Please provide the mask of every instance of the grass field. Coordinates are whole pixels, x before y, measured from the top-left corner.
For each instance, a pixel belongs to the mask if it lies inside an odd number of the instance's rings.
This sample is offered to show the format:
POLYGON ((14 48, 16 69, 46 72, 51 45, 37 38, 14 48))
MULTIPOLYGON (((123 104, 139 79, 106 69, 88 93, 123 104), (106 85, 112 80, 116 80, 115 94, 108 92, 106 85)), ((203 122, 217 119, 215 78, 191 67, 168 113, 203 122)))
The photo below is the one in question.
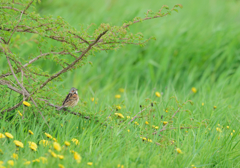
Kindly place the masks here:
MULTIPOLYGON (((51 110, 42 111, 48 123, 49 128, 39 114, 33 114, 34 106, 26 107, 22 106, 16 110, 4 115, 0 121, 0 166, 10 167, 12 159, 15 167, 120 167, 124 168, 143 167, 155 168, 160 167, 210 167, 240 167, 240 134, 239 130, 240 116, 239 104, 240 68, 240 21, 240 0, 213 0, 191 1, 183 0, 143 1, 131 0, 113 1, 105 0, 89 2, 85 1, 53 0, 51 1, 44 1, 36 7, 41 15, 61 16, 76 28, 83 23, 87 25, 93 23, 99 26, 102 22, 119 25, 137 16, 144 17, 144 13, 149 9, 156 11, 163 5, 171 6, 180 3, 184 6, 179 12, 163 18, 150 20, 145 22, 133 25, 130 30, 134 32, 142 32, 146 39, 154 35, 157 40, 151 40, 145 47, 133 46, 127 46, 116 51, 102 52, 88 58, 88 61, 93 61, 93 66, 86 65, 79 69, 72 72, 68 72, 62 82, 56 84, 55 90, 65 98, 71 87, 79 88, 80 102, 73 110, 82 113, 83 117, 79 117, 68 113, 51 110), (24 147, 15 148, 14 139, 22 142, 24 147), (37 144, 36 152, 29 148, 29 141, 37 144), (14 138, 1 138, 7 132, 11 133, 14 138), (18 110, 25 115, 24 119, 19 115, 18 110), (44 145, 42 140, 47 140, 49 145, 44 145), (70 146, 65 146, 64 141, 70 142, 70 146), (134 116, 138 116, 131 123, 130 121, 134 116), (52 137, 48 138, 45 133, 49 133, 52 137), (84 117, 91 117, 90 121, 84 117), (28 133, 30 129, 34 135, 28 133), (157 97, 156 92, 161 93, 157 97), (120 98, 114 97, 118 94, 120 98)), ((34 45, 19 51, 20 55, 25 56, 34 50, 34 45)), ((56 67, 42 61, 38 64, 52 72, 56 67)), ((5 63, 1 60, 0 67, 5 68, 5 63)), ((0 95, 5 94, 4 89, 0 88, 0 95)), ((0 97, 0 108, 4 99, 0 97)), ((13 103, 9 95, 9 104, 13 103)), ((60 105, 62 102, 54 102, 60 105)))

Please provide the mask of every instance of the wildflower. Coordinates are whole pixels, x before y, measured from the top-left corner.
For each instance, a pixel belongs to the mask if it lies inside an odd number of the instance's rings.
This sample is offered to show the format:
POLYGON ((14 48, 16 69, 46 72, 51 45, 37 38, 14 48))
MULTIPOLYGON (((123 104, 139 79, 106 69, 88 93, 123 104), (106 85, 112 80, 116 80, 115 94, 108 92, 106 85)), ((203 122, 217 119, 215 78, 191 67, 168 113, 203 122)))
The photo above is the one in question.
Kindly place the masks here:
POLYGON ((12 134, 11 134, 7 132, 5 134, 7 138, 12 139, 13 139, 13 138, 12 134))
POLYGON ((121 165, 119 163, 117 167, 120 167, 121 165))
POLYGON ((77 145, 81 144, 80 143, 77 139, 73 138, 71 141, 77 145))
POLYGON ((165 110, 166 113, 168 113, 168 110, 165 110))
POLYGON ((235 132, 235 130, 232 131, 235 132))
POLYGON ((182 154, 183 153, 180 148, 176 148, 177 153, 182 154))
POLYGON ((61 151, 61 147, 59 143, 55 142, 53 142, 53 146, 55 150, 60 151, 61 151))
POLYGON ((195 165, 191 165, 192 168, 196 168, 195 165))
POLYGON ((202 106, 204 106, 204 103, 202 103, 202 106))
POLYGON ((48 145, 49 143, 49 141, 45 140, 40 140, 39 144, 43 144, 44 147, 48 145))
POLYGON ((87 165, 92 166, 93 163, 92 162, 88 162, 87 165))
POLYGON ((45 132, 45 135, 48 137, 46 138, 52 139, 52 136, 49 134, 45 132))
POLYGON ((141 137, 143 141, 144 141, 148 140, 144 137, 143 138, 141 137))
POLYGON ((121 106, 116 106, 116 107, 119 111, 121 108, 121 106))
POLYGON ((119 88, 119 91, 123 93, 125 90, 123 88, 119 88))
POLYGON ((156 125, 155 129, 159 129, 158 125, 157 127, 156 125))
POLYGON ((58 164, 59 168, 65 168, 64 165, 60 164, 58 164))
POLYGON ((62 160, 63 158, 64 160, 64 156, 62 155, 57 155, 58 158, 62 160))
POLYGON ((26 161, 25 160, 24 165, 28 165, 31 164, 31 161, 26 161))
POLYGON ((28 131, 30 135, 34 135, 34 133, 30 130, 28 131))
POLYGON ((119 99, 120 97, 121 99, 121 95, 115 95, 115 98, 119 99))
POLYGON ((128 131, 129 132, 130 132, 129 128, 128 131))
POLYGON ((115 115, 119 118, 124 118, 124 116, 120 113, 115 113, 115 115))
POLYGON ((0 148, 0 154, 4 154, 2 150, 0 148))
POLYGON ((130 116, 127 116, 127 119, 130 119, 130 116))
POLYGON ((13 153, 11 157, 12 157, 12 158, 17 160, 18 158, 18 154, 14 153, 13 153))
POLYGON ((215 109, 218 107, 216 106, 212 107, 215 109))
POLYGON ((198 90, 194 87, 191 88, 191 89, 193 93, 196 93, 197 91, 198 90))
POLYGON ((92 103, 94 101, 94 97, 92 97, 91 99, 92 103))
POLYGON ((33 151, 37 151, 37 144, 33 142, 29 141, 28 140, 29 146, 29 148, 33 150, 33 151))
POLYGON ((0 165, 1 165, 5 162, 2 161, 0 161, 0 165))
POLYGON ((229 129, 229 126, 227 126, 227 129, 229 129))
POLYGON ((23 116, 21 112, 19 110, 18 113, 20 116, 23 116))
POLYGON ((148 139, 148 142, 152 142, 152 140, 150 139, 148 139))
POLYGON ((217 127, 216 130, 216 131, 221 132, 221 129, 217 127))
POLYGON ((124 165, 121 165, 121 168, 124 168, 124 165))
POLYGON ((70 142, 66 141, 64 142, 65 146, 70 146, 70 142))
POLYGON ((148 125, 150 123, 147 121, 145 121, 145 124, 148 125))
POLYGON ((11 166, 14 166, 14 161, 12 160, 10 160, 6 162, 11 166))
POLYGON ((152 128, 155 128, 155 125, 152 125, 152 128))
POLYGON ((17 140, 12 141, 14 142, 17 147, 19 147, 23 148, 24 147, 22 142, 21 142, 17 140))
POLYGON ((61 127, 63 127, 63 124, 61 124, 61 127))
POLYGON ((231 136, 233 136, 233 133, 231 133, 231 136))
POLYGON ((28 107, 32 105, 31 104, 25 101, 23 101, 23 104, 28 107))
POLYGON ((74 159, 78 162, 76 163, 80 163, 82 159, 80 155, 81 154, 79 154, 76 152, 74 152, 74 159))
POLYGON ((47 163, 47 158, 45 157, 39 157, 39 158, 42 162, 43 163, 47 163))
POLYGON ((155 94, 157 97, 161 97, 161 94, 159 92, 155 92, 155 94))
POLYGON ((38 159, 36 159, 31 161, 34 163, 35 162, 40 162, 40 160, 38 159))
POLYGON ((169 123, 167 121, 163 121, 163 125, 165 125, 169 123))
POLYGON ((0 139, 3 138, 5 138, 5 135, 1 133, 0 134, 0 139))
MULTIPOLYGON (((53 141, 57 142, 57 139, 55 138, 53 138, 53 141)), ((77 126, 77 128, 78 128, 78 127, 77 126)))
POLYGON ((52 152, 54 151, 49 150, 49 152, 55 159, 57 157, 56 153, 52 152))

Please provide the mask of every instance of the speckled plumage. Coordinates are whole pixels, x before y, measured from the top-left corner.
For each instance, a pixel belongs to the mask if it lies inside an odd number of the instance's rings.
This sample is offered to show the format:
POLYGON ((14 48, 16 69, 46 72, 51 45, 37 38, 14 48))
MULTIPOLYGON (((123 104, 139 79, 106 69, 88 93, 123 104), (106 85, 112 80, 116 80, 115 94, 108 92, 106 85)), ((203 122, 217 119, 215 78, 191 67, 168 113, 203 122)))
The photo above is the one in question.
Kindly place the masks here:
POLYGON ((79 98, 78 93, 76 88, 71 88, 70 92, 69 93, 66 97, 62 104, 62 106, 57 109, 60 110, 65 107, 71 107, 76 106, 79 100, 79 98))

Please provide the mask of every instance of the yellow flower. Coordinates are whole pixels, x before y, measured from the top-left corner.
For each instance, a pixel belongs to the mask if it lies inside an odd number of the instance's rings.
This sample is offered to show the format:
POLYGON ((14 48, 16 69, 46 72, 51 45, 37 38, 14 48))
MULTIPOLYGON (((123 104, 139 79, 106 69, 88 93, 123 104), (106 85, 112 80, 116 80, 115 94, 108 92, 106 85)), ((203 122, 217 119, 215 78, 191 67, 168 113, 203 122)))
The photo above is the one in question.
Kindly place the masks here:
POLYGON ((28 140, 29 146, 29 148, 33 150, 33 151, 37 151, 37 144, 33 142, 29 141, 28 140))
POLYGON ((166 113, 168 113, 168 110, 165 110, 166 113))
POLYGON ((130 116, 127 116, 127 119, 130 119, 130 116))
POLYGON ((119 95, 115 95, 115 98, 119 99, 120 97, 121 99, 121 95, 117 94, 119 95))
POLYGON ((62 155, 57 155, 58 158, 62 160, 63 158, 64 160, 64 156, 62 155))
POLYGON ((117 167, 120 167, 121 165, 119 163, 117 167))
POLYGON ((42 162, 43 163, 47 163, 47 158, 45 157, 39 157, 39 158, 42 162))
POLYGON ((60 164, 58 164, 59 168, 65 168, 64 165, 60 164))
POLYGON ((129 132, 130 132, 129 128, 128 131, 129 132))
POLYGON ((5 138, 5 135, 1 133, 0 134, 0 139, 3 138, 5 138))
POLYGON ((150 139, 148 139, 148 142, 152 142, 152 140, 150 139))
POLYGON ((52 139, 52 136, 49 134, 45 132, 45 134, 48 138, 52 139))
POLYGON ((31 104, 25 101, 23 101, 23 103, 24 105, 29 107, 30 105, 31 107, 31 104))
POLYGON ((87 165, 92 166, 93 163, 92 162, 88 162, 87 165))
POLYGON ((31 161, 26 161, 25 160, 24 165, 28 165, 31 164, 31 161))
POLYGON ((53 141, 57 142, 57 139, 55 138, 53 138, 53 141))
POLYGON ((70 142, 66 141, 64 142, 65 146, 70 146, 70 142))
POLYGON ((157 97, 161 97, 161 94, 159 92, 155 92, 155 94, 157 97))
POLYGON ((17 147, 19 147, 23 148, 24 147, 23 143, 17 140, 12 141, 14 142, 17 147))
POLYGON ((159 129, 158 125, 157 127, 156 125, 155 129, 159 129))
POLYGON ((27 131, 30 133, 28 134, 34 135, 34 134, 31 130, 27 131))
POLYGON ((192 168, 196 168, 195 165, 191 165, 192 168))
POLYGON ((63 127, 63 124, 61 124, 61 127, 63 127))
POLYGON ((14 166, 14 161, 12 160, 10 160, 6 162, 11 166, 14 166))
MULTIPOLYGON (((144 137, 141 139, 144 141, 148 140, 144 137)), ((141 137, 140 136, 140 138, 141 138, 141 137)))
POLYGON ((74 152, 74 159, 78 162, 76 163, 80 163, 82 159, 80 155, 81 154, 79 154, 76 152, 74 152))
POLYGON ((54 151, 48 150, 48 151, 55 159, 57 157, 56 153, 52 152, 54 151))
POLYGON ((212 107, 215 109, 218 107, 216 106, 212 107))
POLYGON ((163 121, 163 125, 165 125, 169 123, 167 121, 163 121))
POLYGON ((227 129, 229 129, 229 126, 227 126, 227 129))
POLYGON ((49 141, 45 140, 40 140, 39 144, 43 144, 44 147, 48 145, 49 143, 49 141))
POLYGON ((177 153, 182 154, 183 153, 180 148, 176 148, 177 153))
POLYGON ((231 136, 233 136, 233 133, 231 133, 231 136))
POLYGON ((12 154, 12 158, 17 160, 18 158, 18 154, 14 153, 12 154))
POLYGON ((53 146, 55 150, 60 151, 61 151, 61 147, 59 143, 55 142, 53 142, 53 146))
POLYGON ((91 99, 92 103, 94 101, 94 97, 92 97, 91 99))
POLYGON ((1 165, 5 162, 2 161, 0 161, 0 165, 1 165))
POLYGON ((124 118, 124 116, 120 113, 115 113, 115 115, 119 118, 124 118))
POLYGON ((20 116, 23 116, 21 112, 19 110, 18 113, 20 116))
POLYGON ((147 121, 145 121, 145 124, 148 125, 150 123, 147 121))
POLYGON ((0 154, 4 154, 2 150, 0 148, 0 154))
POLYGON ((139 123, 138 122, 134 122, 135 125, 139 125, 139 123))
POLYGON ((7 138, 12 139, 13 139, 13 138, 12 134, 11 134, 7 132, 5 134, 7 138))
POLYGON ((235 130, 232 131, 235 132, 235 130))
POLYGON ((194 87, 191 88, 191 89, 193 93, 196 93, 197 91, 198 90, 194 87))
POLYGON ((119 111, 121 108, 121 106, 116 106, 116 107, 119 111))
POLYGON ((202 106, 204 106, 204 103, 202 103, 202 106))
POLYGON ((119 91, 123 93, 125 90, 123 88, 119 88, 119 91))
POLYGON ((121 165, 121 168, 124 168, 124 165, 121 165))
POLYGON ((220 128, 219 129, 217 126, 216 131, 221 132, 222 132, 220 128))
POLYGON ((36 160, 32 160, 32 162, 40 162, 40 160, 38 159, 34 159, 36 160))
POLYGON ((77 145, 81 144, 80 143, 77 139, 73 138, 71 141, 77 145))

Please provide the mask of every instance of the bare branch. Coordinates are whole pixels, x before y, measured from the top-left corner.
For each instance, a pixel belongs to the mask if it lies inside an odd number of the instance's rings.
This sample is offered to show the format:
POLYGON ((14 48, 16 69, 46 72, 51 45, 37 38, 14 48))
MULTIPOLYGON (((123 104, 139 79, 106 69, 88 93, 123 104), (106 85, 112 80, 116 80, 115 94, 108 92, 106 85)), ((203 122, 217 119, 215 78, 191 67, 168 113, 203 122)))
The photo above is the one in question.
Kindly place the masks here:
POLYGON ((23 91, 20 90, 11 85, 10 82, 9 82, 5 80, 0 80, 0 84, 3 85, 7 85, 9 89, 10 89, 18 93, 23 95, 23 91))

